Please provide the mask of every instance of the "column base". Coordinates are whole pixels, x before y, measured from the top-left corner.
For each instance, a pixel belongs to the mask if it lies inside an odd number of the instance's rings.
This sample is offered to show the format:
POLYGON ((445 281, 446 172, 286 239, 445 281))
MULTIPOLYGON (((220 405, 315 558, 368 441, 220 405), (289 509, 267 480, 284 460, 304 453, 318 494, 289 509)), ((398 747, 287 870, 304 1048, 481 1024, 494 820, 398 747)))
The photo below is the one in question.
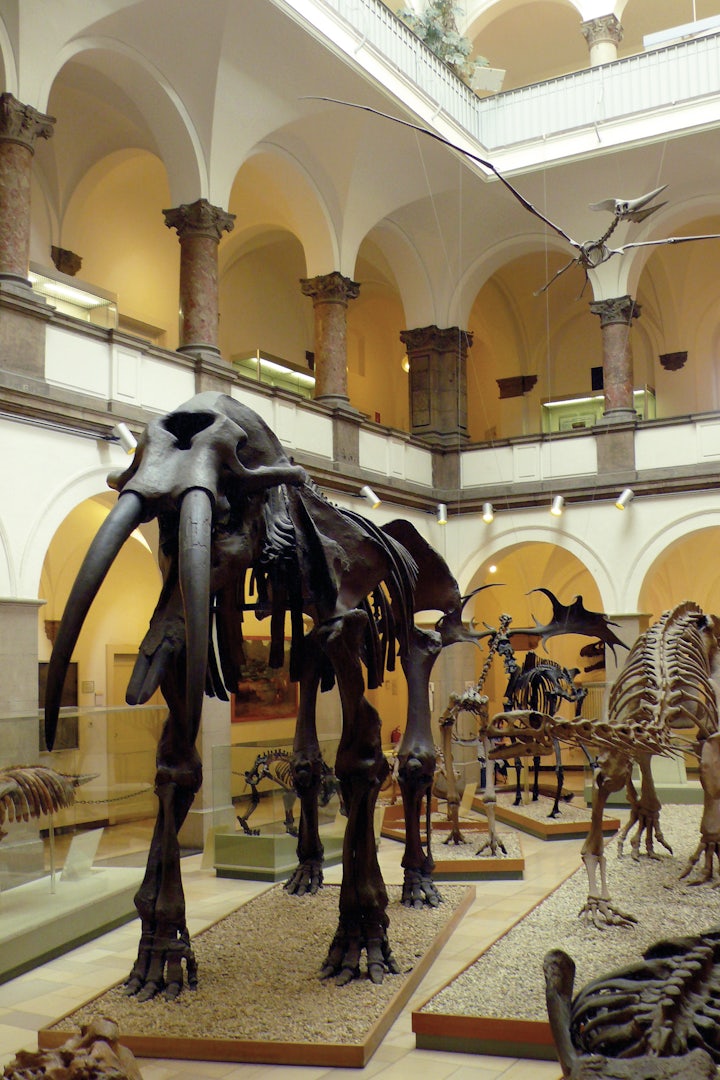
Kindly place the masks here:
POLYGON ((596 422, 596 425, 608 425, 632 422, 637 422, 638 418, 636 411, 631 408, 618 408, 606 411, 596 422))
POLYGON ((333 410, 337 410, 344 413, 355 416, 360 416, 359 412, 351 405, 348 397, 342 395, 324 394, 313 398, 316 402, 325 406, 333 410))

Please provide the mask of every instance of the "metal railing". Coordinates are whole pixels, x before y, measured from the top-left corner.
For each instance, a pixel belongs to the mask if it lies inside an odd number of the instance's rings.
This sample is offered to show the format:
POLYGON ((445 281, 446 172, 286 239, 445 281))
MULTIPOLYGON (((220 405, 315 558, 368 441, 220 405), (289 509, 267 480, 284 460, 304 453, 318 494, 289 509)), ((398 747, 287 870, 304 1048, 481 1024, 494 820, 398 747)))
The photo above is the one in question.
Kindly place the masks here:
MULTIPOLYGON (((362 50, 367 46, 396 73, 408 80, 453 121, 485 148, 498 149, 586 129, 631 116, 697 102, 720 94, 720 33, 703 36, 481 99, 472 91, 380 0, 313 0, 319 11, 339 17, 354 36, 353 61, 363 64, 362 50)), ((274 0, 299 12, 313 26, 306 2, 296 7, 296 0, 274 0)))

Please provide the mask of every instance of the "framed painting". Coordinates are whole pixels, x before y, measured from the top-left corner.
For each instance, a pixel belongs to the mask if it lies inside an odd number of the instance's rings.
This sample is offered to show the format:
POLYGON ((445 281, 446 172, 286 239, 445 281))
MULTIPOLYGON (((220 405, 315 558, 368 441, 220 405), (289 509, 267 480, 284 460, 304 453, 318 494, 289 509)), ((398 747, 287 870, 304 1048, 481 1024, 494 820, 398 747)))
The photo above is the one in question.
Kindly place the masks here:
POLYGON ((285 649, 285 661, 282 668, 270 668, 268 663, 270 651, 270 638, 245 638, 245 659, 236 693, 232 695, 232 722, 248 722, 270 719, 295 718, 297 710, 297 685, 290 681, 288 668, 289 650, 285 649))

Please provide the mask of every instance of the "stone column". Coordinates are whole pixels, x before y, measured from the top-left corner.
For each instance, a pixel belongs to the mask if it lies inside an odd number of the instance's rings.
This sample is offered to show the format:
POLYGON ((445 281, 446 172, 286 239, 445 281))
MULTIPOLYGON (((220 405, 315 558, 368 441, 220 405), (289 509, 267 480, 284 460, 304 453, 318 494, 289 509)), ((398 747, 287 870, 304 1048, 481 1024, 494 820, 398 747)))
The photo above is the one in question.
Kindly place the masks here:
POLYGON ((181 326, 179 351, 190 354, 200 359, 216 360, 220 358, 218 343, 219 302, 218 289, 218 246, 222 233, 231 231, 236 216, 210 204, 205 198, 190 204, 183 204, 176 208, 163 210, 166 226, 177 231, 181 248, 180 269, 180 290, 181 326))
POLYGON ((335 271, 328 274, 300 280, 302 294, 312 297, 314 313, 315 398, 332 407, 349 409, 347 370, 347 307, 350 300, 356 299, 361 285, 335 271))
POLYGON ((31 222, 31 172, 36 138, 51 138, 55 119, 19 102, 11 93, 0 93, 0 281, 29 288, 28 273, 31 222))
POLYGON ((590 50, 590 66, 592 67, 617 60, 617 48, 623 36, 623 29, 615 14, 608 14, 603 16, 586 21, 581 24, 581 29, 590 50))
POLYGON ((600 317, 603 349, 603 374, 605 401, 603 422, 614 423, 636 419, 633 398, 633 370, 631 340, 632 320, 640 316, 640 306, 628 295, 589 303, 591 312, 600 317))
POLYGON ((466 377, 467 353, 472 343, 472 334, 457 327, 442 329, 431 326, 401 332, 400 337, 406 348, 410 367, 409 374, 411 431, 415 435, 424 436, 439 445, 456 446, 468 441, 466 377))

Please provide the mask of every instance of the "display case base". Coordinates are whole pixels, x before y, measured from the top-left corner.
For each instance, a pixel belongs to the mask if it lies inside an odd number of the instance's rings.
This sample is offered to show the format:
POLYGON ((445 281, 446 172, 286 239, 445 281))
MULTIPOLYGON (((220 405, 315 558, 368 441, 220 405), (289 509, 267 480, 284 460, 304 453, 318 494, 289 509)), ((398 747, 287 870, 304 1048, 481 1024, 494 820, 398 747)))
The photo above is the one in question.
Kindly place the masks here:
MULTIPOLYGON (((297 838, 285 833, 268 833, 254 836, 239 832, 218 830, 214 838, 215 848, 214 865, 217 877, 276 882, 286 879, 297 865, 297 838)), ((329 831, 321 830, 321 838, 324 848, 324 866, 331 866, 342 860, 343 833, 339 830, 329 831)))
POLYGON ((0 894, 0 982, 4 982, 47 961, 136 917, 133 899, 144 873, 141 868, 106 867, 93 869, 88 875, 78 880, 64 882, 58 874, 53 892, 49 875, 0 894))

